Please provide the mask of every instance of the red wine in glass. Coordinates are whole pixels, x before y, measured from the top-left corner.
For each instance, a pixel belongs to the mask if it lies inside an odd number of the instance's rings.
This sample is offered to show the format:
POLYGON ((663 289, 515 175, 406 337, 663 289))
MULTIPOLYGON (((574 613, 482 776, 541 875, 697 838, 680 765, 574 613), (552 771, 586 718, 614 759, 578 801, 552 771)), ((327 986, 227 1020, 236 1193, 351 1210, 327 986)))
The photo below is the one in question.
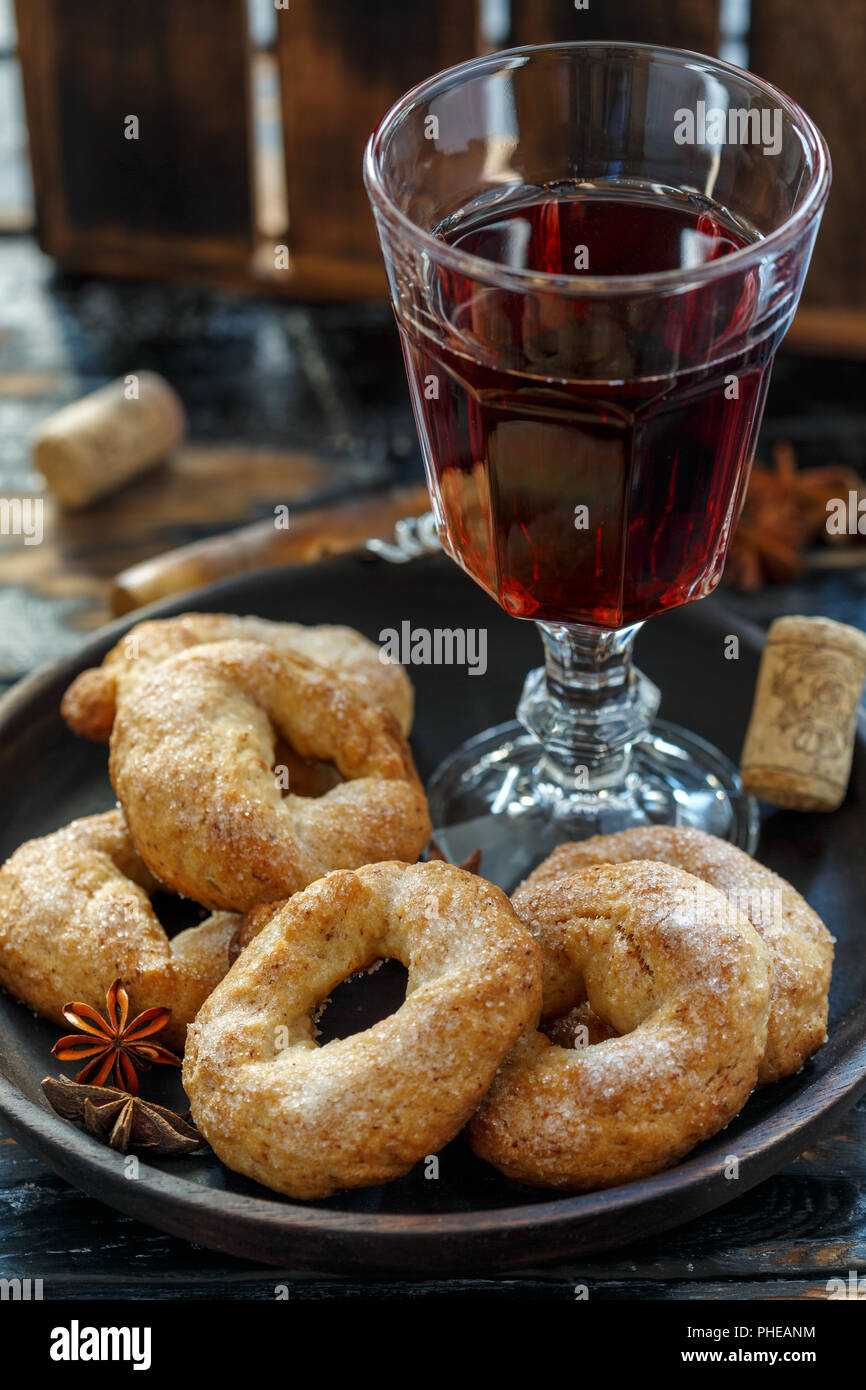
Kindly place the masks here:
MULTIPOLYGON (((509 890, 558 843, 637 826, 664 824, 697 827, 754 851, 759 819, 730 759, 698 734, 658 717, 661 692, 631 660, 643 619, 703 596, 717 584, 745 488, 773 356, 795 313, 830 183, 827 144, 805 112, 774 86, 714 58, 645 45, 575 42, 493 53, 432 76, 399 99, 370 136, 364 167, 403 347, 437 526, 447 551, 508 613, 537 622, 545 664, 527 674, 515 720, 483 730, 447 754, 427 784, 436 839, 455 862, 482 844, 485 875, 509 890), (681 117, 701 104, 721 110, 726 138, 682 139, 681 117), (767 113, 780 133, 771 150, 751 138, 767 113)), ((710 687, 724 707, 732 668, 720 646, 710 687)), ((685 642, 676 673, 687 677, 693 654, 685 642)), ((507 635, 498 656, 506 670, 507 635)))
MULTIPOLYGON (((718 582, 743 493, 778 334, 743 346, 743 325, 752 311, 758 273, 726 283, 705 284, 634 306, 643 368, 638 377, 619 320, 585 322, 585 301, 551 290, 528 299, 503 287, 484 290, 457 271, 440 267, 432 271, 431 303, 447 305, 432 336, 400 323, 413 399, 444 539, 453 557, 513 616, 618 629, 709 592, 718 582), (664 371, 646 374, 656 344, 664 371)), ((735 253, 756 238, 707 199, 693 195, 561 185, 449 218, 436 234, 459 250, 512 268, 570 276, 611 277, 682 271, 735 253)))

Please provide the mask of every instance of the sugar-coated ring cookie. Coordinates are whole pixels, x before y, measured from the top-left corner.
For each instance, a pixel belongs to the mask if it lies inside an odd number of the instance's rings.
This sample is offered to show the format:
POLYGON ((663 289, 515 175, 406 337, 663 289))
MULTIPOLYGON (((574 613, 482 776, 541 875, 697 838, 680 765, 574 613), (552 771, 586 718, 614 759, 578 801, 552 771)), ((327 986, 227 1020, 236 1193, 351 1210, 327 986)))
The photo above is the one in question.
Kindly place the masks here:
POLYGON ((301 657, 254 642, 228 642, 198 646, 154 666, 132 689, 119 705, 111 736, 110 775, 137 847, 152 872, 170 887, 208 907, 247 911, 258 904, 286 897, 334 868, 350 868, 387 858, 414 862, 431 834, 427 804, 409 749, 389 711, 362 701, 321 667, 301 657), (332 762, 345 780, 319 797, 284 796, 272 772, 278 733, 301 755, 332 762))
POLYGON ((120 811, 83 818, 45 837, 22 844, 0 870, 0 985, 37 1012, 63 1026, 63 1006, 74 1000, 103 1011, 108 988, 117 977, 129 992, 132 1015, 152 1006, 168 1006, 173 1012, 160 1038, 168 1047, 182 1048, 188 1024, 230 965, 229 947, 242 919, 235 914, 219 913, 169 939, 153 909, 148 895, 161 888, 138 856, 120 811))
POLYGON ((538 885, 593 864, 628 862, 635 859, 660 861, 678 866, 722 891, 732 904, 749 918, 770 949, 772 960, 771 997, 767 1049, 758 1075, 761 1085, 794 1073, 826 1040, 828 996, 833 959, 833 940, 820 918, 789 883, 730 843, 694 829, 675 827, 653 827, 635 829, 559 846, 527 879, 514 895, 515 902, 538 885))
POLYGON ((255 640, 280 651, 297 654, 324 665, 330 672, 351 682, 360 697, 385 706, 392 711, 404 736, 408 736, 412 722, 414 696, 411 683, 402 665, 382 662, 380 648, 352 628, 336 625, 305 626, 297 623, 274 622, 256 617, 191 612, 174 618, 143 621, 131 628, 105 656, 101 666, 83 671, 65 692, 61 706, 63 717, 76 734, 98 741, 108 741, 117 706, 152 666, 194 646, 229 640, 255 640))
POLYGON ((679 869, 660 863, 636 862, 585 869, 521 893, 518 913, 540 943, 544 962, 544 1014, 563 1013, 587 999, 594 1013, 621 1034, 576 1049, 559 1046, 541 1032, 528 1029, 505 1061, 468 1129, 473 1151, 510 1177, 530 1184, 565 1189, 607 1188, 669 1167, 736 1116, 754 1086, 766 1040, 769 994, 769 951, 746 917, 732 910, 724 895, 679 869))
POLYGON ((461 1129, 484 1094, 500 1062, 540 1006, 540 952, 499 889, 476 876, 441 862, 408 865, 385 863, 330 874, 277 908, 203 1007, 190 1031, 182 1077, 196 1123, 224 1164, 272 1188, 304 1200, 325 1197, 337 1189, 370 1185, 396 1178, 449 1141, 461 1129), (406 1000, 396 1012, 360 1034, 317 1046, 313 1019, 322 1002, 341 981, 385 958, 398 958, 409 968, 406 1000))

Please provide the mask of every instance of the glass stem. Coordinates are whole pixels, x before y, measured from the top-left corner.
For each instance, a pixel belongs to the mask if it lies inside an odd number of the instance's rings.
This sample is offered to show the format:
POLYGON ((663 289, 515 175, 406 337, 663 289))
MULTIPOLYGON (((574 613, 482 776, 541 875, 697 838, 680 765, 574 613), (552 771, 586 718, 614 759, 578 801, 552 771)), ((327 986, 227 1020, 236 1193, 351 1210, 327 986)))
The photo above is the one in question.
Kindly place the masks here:
POLYGON ((543 746, 538 775, 579 793, 612 792, 627 785, 633 744, 647 735, 659 704, 659 689, 632 665, 633 642, 642 624, 611 632, 579 624, 538 623, 545 651, 545 667, 529 673, 518 709, 518 718, 543 746))

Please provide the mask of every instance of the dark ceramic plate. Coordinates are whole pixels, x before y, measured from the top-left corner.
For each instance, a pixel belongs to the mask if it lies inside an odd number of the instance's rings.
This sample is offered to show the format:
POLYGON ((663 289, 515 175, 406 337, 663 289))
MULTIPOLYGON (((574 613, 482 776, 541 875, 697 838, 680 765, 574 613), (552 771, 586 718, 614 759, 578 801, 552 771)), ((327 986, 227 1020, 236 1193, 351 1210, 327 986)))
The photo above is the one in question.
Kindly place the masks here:
MULTIPOLYGON (((862 906, 866 889, 862 818, 866 783, 866 750, 860 738, 849 797, 840 812, 824 817, 774 812, 764 819, 758 856, 795 883, 827 921, 838 940, 828 1045, 796 1076, 757 1093, 730 1127, 670 1172, 601 1193, 560 1197, 508 1183, 457 1140, 441 1154, 439 1180, 427 1179, 422 1164, 399 1182, 307 1204, 294 1203, 231 1173, 213 1157, 141 1162, 138 1180, 127 1179, 122 1158, 51 1113, 41 1095, 40 1078, 59 1067, 49 1055, 57 1030, 8 997, 0 994, 0 1112, 11 1133, 65 1179, 124 1212, 190 1240, 261 1261, 326 1273, 386 1269, 409 1272, 501 1270, 596 1250, 659 1231, 724 1204, 786 1163, 838 1118, 866 1087, 866 971, 862 906), (733 1153, 739 1158, 739 1179, 725 1178, 725 1159, 733 1153)), ((414 667, 418 714, 412 743, 423 776, 459 741, 513 715, 524 674, 541 656, 533 625, 508 618, 447 560, 437 556, 397 566, 354 555, 310 568, 259 573, 147 611, 164 616, 192 607, 314 622, 350 622, 373 637, 409 618, 414 625, 488 627, 488 672, 482 679, 454 667, 414 667)), ((5 858, 21 841, 113 804, 104 748, 77 741, 58 716, 61 693, 79 670, 98 661, 129 623, 125 619, 91 638, 78 655, 37 673, 12 691, 0 707, 0 776, 8 798, 0 817, 0 855, 5 858)), ((745 728, 760 655, 760 638, 712 599, 651 621, 639 639, 639 662, 663 690, 663 715, 703 735, 736 760, 745 728), (724 660, 724 639, 731 632, 740 636, 740 660, 724 660)), ((324 1016, 331 1037, 355 1031, 398 1005, 402 980, 385 968, 356 985, 343 985, 324 1016)), ((148 1095, 171 1105, 184 1106, 178 1080, 153 1072, 147 1078, 148 1095)))

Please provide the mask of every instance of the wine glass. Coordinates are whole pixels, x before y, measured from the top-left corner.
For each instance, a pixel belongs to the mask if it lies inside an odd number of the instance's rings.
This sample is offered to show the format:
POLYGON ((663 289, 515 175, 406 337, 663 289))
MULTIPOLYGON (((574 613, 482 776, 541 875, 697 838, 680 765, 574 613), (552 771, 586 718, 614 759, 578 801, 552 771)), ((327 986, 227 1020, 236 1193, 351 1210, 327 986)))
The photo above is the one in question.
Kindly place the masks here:
POLYGON ((432 777, 428 792, 436 835, 453 858, 482 845, 486 874, 508 888, 559 842, 659 822, 703 828, 752 851, 756 840, 757 812, 728 759, 698 736, 656 718, 660 691, 631 663, 634 638, 645 618, 706 595, 717 585, 744 494, 774 355, 796 309, 830 182, 829 154, 819 130, 794 102, 763 80, 714 58, 646 45, 571 43, 503 51, 450 69, 413 88, 386 114, 369 141, 364 170, 388 275, 438 532, 446 552, 512 615, 538 623, 546 663, 527 677, 515 722, 480 733, 451 754, 432 777))

